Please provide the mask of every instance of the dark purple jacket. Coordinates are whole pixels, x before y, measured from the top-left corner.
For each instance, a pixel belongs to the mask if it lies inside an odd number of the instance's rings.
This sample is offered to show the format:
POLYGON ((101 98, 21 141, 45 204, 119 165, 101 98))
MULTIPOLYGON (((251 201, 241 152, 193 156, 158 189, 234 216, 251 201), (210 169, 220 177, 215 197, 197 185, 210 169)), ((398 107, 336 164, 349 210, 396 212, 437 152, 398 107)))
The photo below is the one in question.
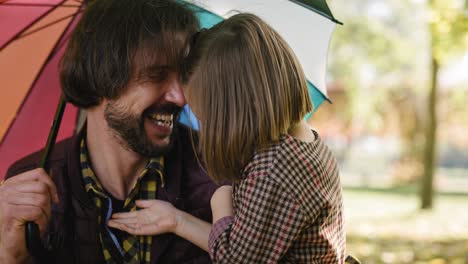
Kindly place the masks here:
MULTIPOLYGON (((52 216, 47 237, 47 245, 51 245, 53 249, 52 258, 48 263, 104 263, 101 246, 99 241, 97 221, 98 211, 86 192, 82 180, 79 157, 79 144, 83 131, 78 135, 57 143, 49 161, 50 175, 57 186, 60 203, 52 206, 52 216)), ((189 129, 180 125, 172 149, 165 157, 165 187, 158 190, 157 199, 168 201, 177 207, 195 216, 205 220, 211 222, 210 198, 217 187, 208 177, 200 167, 194 154, 190 138, 189 129)), ((194 264, 211 262, 208 254, 189 242, 172 234, 165 234, 154 236, 151 251, 151 263, 187 263, 194 264)), ((37 152, 18 161, 12 165, 7 173, 8 177, 36 168, 42 153, 37 152)))

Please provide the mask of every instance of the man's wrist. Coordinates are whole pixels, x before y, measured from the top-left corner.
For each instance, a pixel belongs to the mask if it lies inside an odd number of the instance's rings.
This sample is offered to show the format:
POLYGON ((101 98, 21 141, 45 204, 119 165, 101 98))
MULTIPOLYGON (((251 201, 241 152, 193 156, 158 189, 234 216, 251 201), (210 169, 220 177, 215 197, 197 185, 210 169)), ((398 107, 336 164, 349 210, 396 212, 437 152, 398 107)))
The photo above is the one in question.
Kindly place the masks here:
POLYGON ((0 246, 0 263, 5 264, 24 264, 29 263, 30 256, 16 256, 11 254, 11 253, 4 249, 0 246))

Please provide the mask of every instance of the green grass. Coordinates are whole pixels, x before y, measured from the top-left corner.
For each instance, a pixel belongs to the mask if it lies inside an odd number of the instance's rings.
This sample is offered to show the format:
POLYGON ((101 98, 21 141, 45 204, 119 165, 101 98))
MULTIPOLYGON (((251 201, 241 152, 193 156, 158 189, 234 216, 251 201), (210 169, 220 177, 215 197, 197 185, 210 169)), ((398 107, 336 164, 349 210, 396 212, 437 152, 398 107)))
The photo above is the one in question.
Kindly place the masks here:
POLYGON ((348 241, 348 252, 360 258, 365 264, 378 263, 451 263, 468 264, 468 195, 439 195, 435 197, 435 205, 432 211, 420 211, 418 198, 413 192, 397 192, 371 191, 352 189, 346 189, 344 193, 347 237, 348 241))

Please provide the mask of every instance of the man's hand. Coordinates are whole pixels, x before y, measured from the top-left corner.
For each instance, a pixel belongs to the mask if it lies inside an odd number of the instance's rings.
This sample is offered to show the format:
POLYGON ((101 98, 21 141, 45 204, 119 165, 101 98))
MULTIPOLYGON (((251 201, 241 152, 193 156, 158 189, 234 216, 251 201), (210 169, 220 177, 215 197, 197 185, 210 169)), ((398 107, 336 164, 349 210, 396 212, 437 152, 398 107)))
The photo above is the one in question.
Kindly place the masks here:
POLYGON ((58 203, 58 197, 55 185, 51 179, 43 169, 35 169, 15 176, 7 180, 0 185, 0 263, 23 263, 29 256, 26 246, 25 237, 25 224, 30 221, 38 224, 41 235, 44 235, 51 216, 51 202, 58 203))

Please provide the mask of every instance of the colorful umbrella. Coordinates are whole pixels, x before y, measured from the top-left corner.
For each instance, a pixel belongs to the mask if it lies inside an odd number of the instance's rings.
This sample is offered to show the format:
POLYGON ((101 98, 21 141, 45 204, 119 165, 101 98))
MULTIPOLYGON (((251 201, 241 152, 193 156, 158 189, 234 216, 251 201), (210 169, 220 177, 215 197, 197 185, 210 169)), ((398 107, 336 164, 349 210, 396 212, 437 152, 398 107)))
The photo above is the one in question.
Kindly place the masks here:
MULTIPOLYGON (((188 0, 182 1, 188 4, 196 13, 201 23, 202 27, 209 28, 221 21, 239 12, 247 12, 255 14, 262 18, 274 28, 288 43, 294 51, 302 66, 306 76, 310 95, 314 105, 314 112, 325 100, 329 100, 327 96, 325 79, 328 49, 331 36, 336 25, 341 23, 335 19, 328 6, 325 0, 188 0)), ((186 105, 181 117, 181 122, 191 126, 197 128, 197 122, 194 115, 186 105)), ((306 118, 310 116, 311 112, 306 118)))
MULTIPOLYGON (((46 152, 41 161, 40 167, 45 167, 48 155, 55 141, 60 123, 55 121, 65 115, 64 120, 59 138, 64 138, 74 134, 78 111, 75 107, 71 107, 63 114, 64 101, 59 99, 61 94, 58 70, 59 61, 62 56, 70 34, 77 22, 84 7, 84 2, 79 1, 53 0, 37 0, 33 1, 15 0, 0 0, 0 78, 4 86, 2 90, 3 95, 0 99, 0 177, 4 176, 7 168, 12 162, 34 150, 38 150, 44 146, 54 115, 53 129, 48 138, 46 152), (55 116, 54 111, 59 100, 59 109, 55 116)), ((31 222, 26 225, 26 238, 27 246, 31 253, 42 260, 47 252, 41 242, 37 225, 31 222)))
MULTIPOLYGON (((83 3, 79 1, 51 0, 0 0, 0 79, 2 83, 0 102, 0 180, 4 176, 8 167, 19 158, 44 147, 60 96, 60 84, 58 72, 58 63, 63 53, 70 33, 76 23, 83 8, 83 3)), ((78 113, 78 109, 70 105, 64 113, 64 118, 58 138, 61 139, 69 136, 74 133, 78 113)))
MULTIPOLYGON (((0 178, 4 176, 9 165, 19 158, 43 147, 52 121, 56 105, 60 95, 58 71, 58 64, 71 31, 78 20, 83 7, 83 1, 73 0, 0 0, 0 76, 3 86, 0 101, 0 178)), ((326 62, 329 42, 334 28, 337 22, 324 0, 187 0, 182 2, 187 3, 196 13, 203 27, 208 28, 239 11, 251 12, 263 18, 283 36, 297 54, 307 76, 310 95, 316 109, 327 97, 325 82, 326 62)), ((65 112, 58 138, 62 139, 73 134, 75 129, 78 110, 70 105, 65 112)), ((197 129, 197 122, 187 105, 181 115, 181 122, 197 129)))
MULTIPOLYGON (((58 65, 71 32, 78 20, 87 0, 0 0, 0 77, 3 85, 0 101, 0 178, 4 176, 7 168, 12 162, 32 151, 41 149, 45 143, 60 95, 60 84, 58 70, 58 65)), ((300 61, 306 74, 310 94, 316 109, 327 97, 325 82, 326 61, 330 37, 337 21, 333 16, 324 0, 205 0, 185 1, 196 13, 203 27, 209 28, 223 19, 235 14, 233 10, 253 13, 264 19, 280 33, 294 50, 300 61)), ((60 139, 70 136, 75 132, 78 110, 70 105, 65 112, 58 138, 60 139)), ((41 245, 37 227, 29 223, 27 227, 28 247, 36 256, 40 257, 47 252, 41 245)), ((180 121, 196 128, 197 124, 189 108, 185 107, 180 121)), ((51 133, 50 141, 54 141, 55 133, 51 133)))

